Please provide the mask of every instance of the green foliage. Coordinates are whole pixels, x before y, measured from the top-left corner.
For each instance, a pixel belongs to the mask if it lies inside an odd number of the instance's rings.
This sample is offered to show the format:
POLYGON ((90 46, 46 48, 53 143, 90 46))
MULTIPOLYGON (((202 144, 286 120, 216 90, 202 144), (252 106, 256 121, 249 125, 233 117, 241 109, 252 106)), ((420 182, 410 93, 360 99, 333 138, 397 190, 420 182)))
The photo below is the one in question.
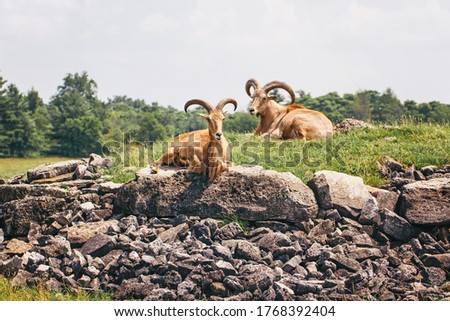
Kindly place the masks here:
POLYGON ((44 283, 33 286, 13 286, 9 280, 0 276, 0 301, 108 301, 112 299, 109 295, 102 292, 89 292, 85 290, 80 290, 76 292, 62 291, 58 292, 49 290, 44 283))
POLYGON ((98 99, 96 95, 97 87, 95 81, 91 80, 86 72, 81 73, 69 74, 64 78, 64 84, 59 86, 57 94, 50 101, 49 107, 54 133, 53 137, 54 143, 52 151, 54 154, 68 156, 80 156, 88 154, 92 152, 99 153, 101 148, 103 124, 100 120, 106 118, 106 111, 102 104, 98 99))

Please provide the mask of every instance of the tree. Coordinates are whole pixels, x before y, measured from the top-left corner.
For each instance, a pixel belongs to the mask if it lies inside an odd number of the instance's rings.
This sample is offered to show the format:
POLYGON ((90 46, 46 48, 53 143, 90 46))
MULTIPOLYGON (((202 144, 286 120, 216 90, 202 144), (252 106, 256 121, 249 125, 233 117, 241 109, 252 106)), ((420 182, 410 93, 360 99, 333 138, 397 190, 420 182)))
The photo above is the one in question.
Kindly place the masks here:
POLYGON ((94 80, 90 79, 87 73, 83 72, 82 74, 68 74, 63 80, 63 85, 59 86, 57 94, 51 98, 49 109, 52 119, 52 123, 54 130, 54 143, 53 150, 57 155, 76 156, 80 156, 88 153, 100 151, 103 126, 99 119, 106 119, 106 110, 96 95, 97 91, 97 86, 94 80))

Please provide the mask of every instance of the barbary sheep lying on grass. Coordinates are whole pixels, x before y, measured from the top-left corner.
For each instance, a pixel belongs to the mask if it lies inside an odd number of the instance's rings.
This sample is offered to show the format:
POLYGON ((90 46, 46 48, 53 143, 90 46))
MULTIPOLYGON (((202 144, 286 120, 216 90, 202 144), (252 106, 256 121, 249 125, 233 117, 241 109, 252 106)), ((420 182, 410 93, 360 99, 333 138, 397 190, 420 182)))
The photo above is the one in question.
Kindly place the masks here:
POLYGON ((169 148, 160 159, 156 161, 154 165, 157 171, 160 165, 173 165, 183 167, 188 167, 188 171, 196 173, 201 173, 211 181, 215 180, 222 172, 227 171, 230 163, 230 152, 228 143, 223 134, 222 130, 224 118, 222 111, 223 107, 230 103, 234 105, 234 111, 237 107, 237 103, 234 99, 226 98, 220 101, 214 109, 206 100, 194 99, 187 102, 184 107, 185 111, 192 105, 200 105, 208 111, 207 115, 199 115, 208 121, 208 129, 194 131, 183 134, 176 137, 169 148))
POLYGON ((309 140, 330 137, 333 132, 333 126, 330 120, 323 114, 317 111, 311 110, 299 104, 294 104, 295 100, 295 93, 287 83, 279 81, 271 81, 261 88, 255 79, 251 79, 247 81, 245 88, 247 93, 253 100, 249 108, 250 113, 260 117, 260 122, 255 132, 256 135, 268 135, 272 138, 285 139, 296 139, 309 140), (290 94, 291 100, 291 105, 283 106, 277 103, 268 93, 275 89, 284 89, 290 94), (250 92, 253 87, 253 93, 250 92))

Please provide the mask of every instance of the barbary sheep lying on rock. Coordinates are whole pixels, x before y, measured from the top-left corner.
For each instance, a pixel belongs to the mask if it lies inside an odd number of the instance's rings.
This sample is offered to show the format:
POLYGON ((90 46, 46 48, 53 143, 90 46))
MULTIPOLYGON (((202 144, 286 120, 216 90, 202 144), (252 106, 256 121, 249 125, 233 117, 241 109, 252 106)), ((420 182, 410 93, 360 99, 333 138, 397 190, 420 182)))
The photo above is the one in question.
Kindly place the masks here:
POLYGON ((203 107, 208 111, 208 115, 199 115, 208 121, 208 129, 194 131, 183 134, 176 137, 164 155, 154 164, 156 171, 160 165, 172 165, 184 167, 188 165, 188 171, 196 173, 201 173, 211 181, 215 180, 222 172, 228 170, 230 159, 230 152, 228 143, 224 136, 222 131, 224 116, 222 112, 223 107, 230 103, 234 105, 234 111, 237 107, 237 103, 234 99, 228 98, 223 98, 214 109, 208 102, 198 99, 194 99, 187 102, 184 108, 186 112, 189 107, 193 105, 199 105, 203 107))
POLYGON ((330 120, 324 114, 307 108, 301 105, 295 104, 295 93, 287 83, 279 81, 271 81, 261 88, 255 79, 251 79, 247 81, 245 88, 247 93, 253 100, 249 109, 250 113, 260 117, 260 122, 255 133, 257 135, 268 135, 272 138, 285 139, 297 139, 308 140, 324 138, 331 136, 333 132, 333 126, 330 120), (277 88, 286 90, 290 94, 291 100, 291 105, 287 106, 283 106, 274 101, 273 97, 269 96, 269 92, 277 88), (251 88, 253 88, 253 93, 250 92, 251 88))

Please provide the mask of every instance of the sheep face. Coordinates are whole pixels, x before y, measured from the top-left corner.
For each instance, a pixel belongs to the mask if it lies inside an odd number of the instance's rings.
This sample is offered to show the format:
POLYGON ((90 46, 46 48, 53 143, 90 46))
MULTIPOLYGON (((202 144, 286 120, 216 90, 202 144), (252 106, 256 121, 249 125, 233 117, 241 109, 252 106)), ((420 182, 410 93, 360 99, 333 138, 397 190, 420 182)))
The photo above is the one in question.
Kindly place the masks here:
POLYGON ((258 89, 260 88, 256 89, 251 97, 253 100, 251 104, 248 109, 251 115, 262 116, 264 115, 266 110, 269 106, 270 102, 273 101, 274 98, 268 95, 264 90, 265 89, 258 89))
POLYGON ((209 136, 213 139, 217 141, 221 140, 223 136, 223 123, 224 117, 221 111, 217 110, 213 110, 207 115, 201 115, 208 123, 208 128, 209 136))

